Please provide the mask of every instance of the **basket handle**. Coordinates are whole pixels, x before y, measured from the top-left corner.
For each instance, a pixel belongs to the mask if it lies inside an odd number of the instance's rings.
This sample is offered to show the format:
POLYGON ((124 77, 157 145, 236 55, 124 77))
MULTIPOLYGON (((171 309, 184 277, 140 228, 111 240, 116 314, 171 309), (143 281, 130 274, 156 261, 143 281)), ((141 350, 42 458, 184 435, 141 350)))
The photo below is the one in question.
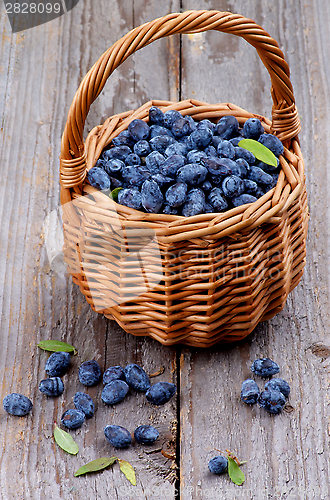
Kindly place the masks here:
POLYGON ((268 71, 271 79, 271 92, 273 101, 271 130, 283 141, 297 136, 300 130, 300 124, 292 87, 289 68, 277 43, 271 36, 252 20, 240 15, 212 10, 203 10, 199 11, 188 11, 181 13, 172 13, 144 24, 128 32, 103 54, 84 77, 73 99, 62 138, 61 151, 61 183, 63 187, 68 188, 78 185, 82 182, 86 174, 86 157, 84 149, 83 132, 86 118, 91 105, 101 92, 108 78, 117 67, 136 51, 156 40, 174 34, 190 34, 213 30, 228 33, 242 37, 256 49, 260 58, 268 71))

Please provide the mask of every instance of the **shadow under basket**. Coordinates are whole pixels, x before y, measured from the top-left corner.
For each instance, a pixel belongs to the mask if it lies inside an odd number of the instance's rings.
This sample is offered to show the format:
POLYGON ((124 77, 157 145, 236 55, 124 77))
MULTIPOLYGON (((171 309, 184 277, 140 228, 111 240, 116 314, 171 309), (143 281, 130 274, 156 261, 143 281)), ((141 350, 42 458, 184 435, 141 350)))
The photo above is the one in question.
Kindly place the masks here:
POLYGON ((260 321, 270 319, 283 308, 288 295, 300 281, 305 263, 308 213, 303 160, 298 139, 300 127, 287 65, 277 44, 259 25, 239 15, 214 11, 191 11, 180 14, 171 14, 134 29, 105 52, 82 81, 71 107, 62 140, 61 165, 61 198, 65 241, 64 256, 69 272, 93 309, 116 321, 125 331, 138 336, 149 336, 166 345, 179 343, 199 347, 207 347, 220 342, 233 342, 245 338, 260 321), (285 145, 280 161, 281 169, 277 185, 256 201, 221 213, 205 214, 189 217, 141 212, 116 203, 105 193, 92 188, 85 178, 88 170, 94 166, 102 151, 134 119, 139 118, 148 122, 148 111, 152 104, 164 110, 175 109, 198 120, 207 118, 216 122, 224 115, 235 115, 241 126, 250 117, 260 118, 266 133, 276 134, 285 145), (85 120, 91 104, 99 94, 112 71, 132 53, 158 38, 176 33, 196 33, 213 29, 242 36, 256 48, 271 77, 273 102, 272 120, 246 111, 232 104, 209 104, 193 100, 179 102, 151 101, 137 109, 113 116, 92 130, 84 143, 82 138, 85 120))

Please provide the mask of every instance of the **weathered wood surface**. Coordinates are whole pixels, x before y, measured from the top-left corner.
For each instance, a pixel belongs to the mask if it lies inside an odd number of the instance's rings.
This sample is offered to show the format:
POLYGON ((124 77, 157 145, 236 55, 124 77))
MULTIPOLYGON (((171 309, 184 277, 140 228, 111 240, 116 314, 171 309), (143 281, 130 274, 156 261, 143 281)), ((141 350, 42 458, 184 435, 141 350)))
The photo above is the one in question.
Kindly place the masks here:
MULTIPOLYGON (((133 498, 194 500, 198 498, 323 500, 330 498, 329 473, 330 410, 329 401, 329 261, 328 238, 329 225, 327 163, 329 155, 329 41, 330 6, 327 0, 262 0, 208 1, 202 0, 146 1, 84 0, 65 16, 31 30, 13 35, 1 3, 1 142, 0 337, 1 400, 9 392, 21 392, 33 399, 34 409, 27 418, 13 418, 0 409, 0 498, 27 499, 133 498), (311 217, 309 226, 307 263, 302 281, 290 296, 283 312, 270 321, 258 326, 253 334, 239 344, 205 350, 164 347, 151 339, 137 339, 122 332, 116 324, 93 313, 67 275, 59 253, 61 239, 55 225, 59 203, 58 157, 67 112, 79 82, 101 53, 131 28, 168 12, 203 8, 229 10, 253 18, 280 43, 289 64, 302 126, 300 138, 305 159, 311 217), (73 394, 82 388, 77 379, 78 364, 94 357, 103 367, 137 361, 151 373, 164 365, 165 373, 157 378, 179 383, 178 399, 158 409, 149 406, 142 395, 133 393, 116 408, 105 408, 100 399, 101 385, 88 390, 97 403, 96 416, 73 434, 81 450, 76 457, 67 455, 53 443, 53 424, 72 403, 73 394), (269 356, 281 365, 280 375, 291 383, 290 411, 274 417, 256 408, 245 407, 239 400, 241 382, 250 375, 249 367, 255 358, 269 356), (46 399, 38 390, 47 355, 36 348, 39 339, 58 338, 74 344, 79 351, 64 379, 66 391, 59 399, 46 399), (137 445, 118 453, 104 441, 103 426, 117 422, 132 431, 138 424, 152 422, 160 429, 161 439, 152 449, 164 447, 177 456, 176 462, 137 445), (240 488, 229 481, 228 476, 216 477, 207 472, 208 459, 227 447, 245 461, 246 482, 240 488), (118 466, 97 475, 73 478, 74 471, 87 460, 114 454, 131 462, 138 474, 135 488, 120 474, 118 466), (179 467, 178 480, 174 482, 175 467, 179 467)), ((255 51, 241 39, 213 32, 207 34, 182 37, 182 47, 177 37, 159 41, 139 52, 116 71, 89 113, 86 132, 111 114, 138 106, 150 98, 173 99, 193 97, 210 102, 231 102, 269 117, 271 112, 269 78, 255 51)))

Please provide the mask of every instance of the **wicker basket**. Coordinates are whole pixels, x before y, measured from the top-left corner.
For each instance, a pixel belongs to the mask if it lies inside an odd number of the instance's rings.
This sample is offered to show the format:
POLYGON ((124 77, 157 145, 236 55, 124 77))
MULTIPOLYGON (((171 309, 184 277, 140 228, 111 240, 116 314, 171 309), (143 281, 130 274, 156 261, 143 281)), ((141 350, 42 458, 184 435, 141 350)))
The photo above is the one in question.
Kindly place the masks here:
POLYGON ((69 272, 93 309, 116 321, 126 331, 138 336, 150 336, 167 345, 178 343, 206 347, 216 343, 237 341, 248 335, 260 321, 269 319, 282 310, 289 292, 299 283, 305 263, 305 247, 308 217, 303 160, 298 141, 300 126, 287 64, 277 42, 251 20, 232 13, 215 11, 190 11, 182 13, 173 13, 133 29, 104 53, 84 78, 73 100, 63 135, 60 166, 61 192, 65 241, 64 253, 69 272), (255 202, 221 213, 185 217, 161 214, 148 214, 120 205, 85 182, 86 173, 95 163, 105 146, 136 118, 148 121, 148 110, 153 104, 164 110, 175 109, 198 120, 208 118, 214 121, 225 115, 235 115, 241 124, 254 115, 261 120, 266 132, 271 132, 281 139, 285 147, 283 155, 280 159, 282 169, 276 186, 255 202), (241 36, 254 46, 271 77, 273 102, 272 121, 231 104, 209 104, 193 100, 179 102, 149 101, 138 109, 112 116, 91 131, 83 144, 83 129, 90 106, 99 94, 111 73, 132 53, 159 38, 178 33, 197 33, 212 29, 241 36))

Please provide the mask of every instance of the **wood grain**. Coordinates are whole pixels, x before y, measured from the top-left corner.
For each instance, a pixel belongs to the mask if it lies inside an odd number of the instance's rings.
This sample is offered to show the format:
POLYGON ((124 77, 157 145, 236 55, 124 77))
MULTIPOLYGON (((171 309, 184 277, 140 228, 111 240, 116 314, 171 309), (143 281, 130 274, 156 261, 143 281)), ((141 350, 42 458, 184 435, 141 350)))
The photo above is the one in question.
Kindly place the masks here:
MULTIPOLYGON (((96 498, 165 500, 178 499, 323 500, 330 498, 329 475, 330 408, 329 227, 329 185, 326 160, 329 156, 329 38, 330 6, 327 0, 244 0, 168 0, 159 3, 154 0, 84 0, 62 18, 13 36, 1 2, 0 28, 2 33, 0 76, 1 161, 0 210, 0 358, 1 398, 14 391, 28 395, 35 405, 31 414, 22 420, 0 411, 0 498, 30 500, 96 498), (70 104, 81 79, 103 51, 134 26, 174 11, 204 8, 234 11, 255 20, 277 39, 288 60, 302 126, 300 138, 306 165, 310 212, 307 263, 302 281, 290 296, 282 313, 257 327, 253 334, 238 344, 203 350, 166 348, 151 339, 137 339, 124 333, 116 324, 92 312, 66 272, 60 251, 58 160, 61 136, 70 104), (179 398, 158 409, 146 404, 144 396, 133 391, 121 405, 108 408, 100 401, 101 385, 86 390, 96 401, 97 415, 72 434, 81 449, 76 457, 67 455, 53 443, 53 424, 72 403, 74 393, 83 388, 76 378, 81 361, 96 358, 103 369, 111 365, 138 362, 151 374, 164 365, 165 372, 154 380, 179 381, 179 398), (255 358, 269 356, 281 365, 280 375, 291 384, 290 407, 279 416, 270 416, 257 407, 246 407, 239 399, 241 382, 252 375, 249 368, 255 358), (65 394, 56 400, 44 397, 38 389, 47 355, 36 348, 39 339, 58 338, 74 344, 79 350, 65 379, 65 394), (116 452, 104 439, 103 426, 115 422, 133 431, 136 426, 150 421, 160 429, 161 440, 149 449, 135 445, 126 451, 116 452), (116 466, 99 474, 73 478, 74 471, 90 459, 115 454, 131 462, 137 472, 138 485, 133 489, 116 466), (207 463, 218 451, 229 448, 245 463, 246 481, 240 488, 229 481, 228 474, 218 477, 208 473, 207 463), (179 480, 175 485, 176 462, 159 453, 162 446, 172 455, 179 451, 179 480)), ((270 80, 254 49, 238 38, 213 32, 207 34, 182 37, 182 48, 178 37, 158 41, 129 58, 114 74, 87 116, 86 133, 113 113, 136 107, 150 98, 161 99, 195 98, 211 102, 232 102, 248 110, 271 117, 270 80)))

